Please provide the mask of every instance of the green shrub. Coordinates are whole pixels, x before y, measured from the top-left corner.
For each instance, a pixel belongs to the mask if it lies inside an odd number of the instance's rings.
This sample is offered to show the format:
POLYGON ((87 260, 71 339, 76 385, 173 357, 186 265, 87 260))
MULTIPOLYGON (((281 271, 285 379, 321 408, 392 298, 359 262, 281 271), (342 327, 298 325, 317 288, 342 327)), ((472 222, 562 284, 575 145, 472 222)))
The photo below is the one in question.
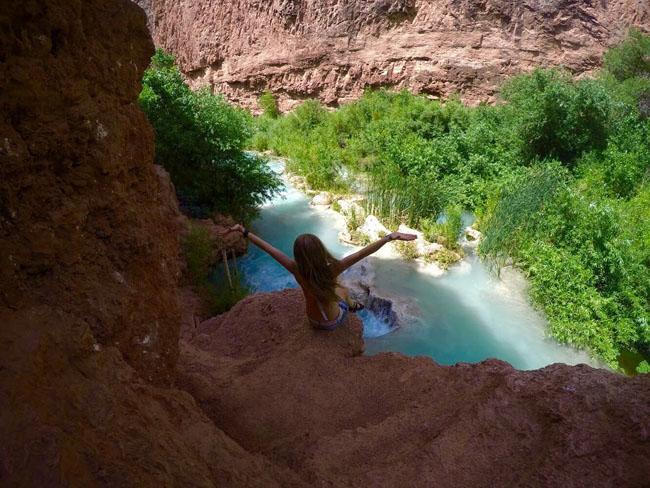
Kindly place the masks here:
POLYGON ((456 206, 451 206, 446 209, 443 222, 437 222, 430 218, 421 219, 419 226, 423 233, 425 239, 430 242, 435 242, 440 244, 451 250, 458 250, 460 247, 458 242, 458 238, 462 230, 462 211, 460 207, 456 206))
POLYGON ((360 216, 355 209, 353 205, 347 215, 347 225, 349 232, 353 232, 363 225, 363 219, 361 215, 360 216))
POLYGON ((209 316, 218 315, 227 311, 244 298, 250 294, 250 291, 246 285, 242 283, 238 274, 232 275, 232 288, 228 283, 222 282, 216 284, 212 282, 207 282, 197 287, 197 291, 202 300, 206 305, 209 316))
POLYGON ((425 256, 425 261, 431 263, 435 262, 444 270, 446 270, 452 265, 458 262, 462 259, 462 255, 456 252, 443 248, 442 250, 436 251, 425 256))
POLYGON ((644 360, 639 363, 639 364, 636 369, 637 374, 646 374, 650 373, 650 364, 648 361, 644 360))
POLYGON ((201 284, 208 280, 215 250, 216 244, 211 239, 207 229, 199 225, 191 225, 189 232, 182 243, 182 247, 189 274, 194 284, 197 285, 201 284))
POLYGON ((183 241, 182 248, 187 265, 188 273, 194 288, 206 306, 209 316, 220 314, 228 310, 236 303, 250 293, 248 289, 240 280, 238 273, 233 268, 231 273, 232 286, 224 281, 216 284, 211 278, 214 255, 220 243, 212 241, 206 228, 199 225, 191 225, 189 232, 183 241))
POLYGON ((409 260, 414 260, 419 257, 416 241, 395 241, 394 244, 396 250, 404 259, 409 260))
POLYGON ((175 186, 182 207, 193 216, 206 216, 216 211, 229 214, 240 220, 251 218, 258 206, 273 195, 280 188, 280 181, 276 174, 268 168, 264 160, 242 151, 252 132, 252 119, 246 111, 231 106, 220 96, 213 95, 207 90, 192 91, 184 82, 172 56, 157 49, 150 67, 144 74, 139 102, 156 132, 155 161, 167 169, 175 186))
POLYGON ((270 91, 266 90, 260 97, 258 102, 260 107, 263 111, 263 115, 272 119, 276 119, 280 114, 277 101, 274 95, 270 91))
POLYGON ((611 100, 604 88, 599 83, 588 79, 574 81, 568 73, 553 69, 537 69, 530 74, 520 75, 509 80, 502 89, 502 96, 508 103, 507 108, 517 133, 522 154, 528 161, 549 158, 557 159, 567 166, 572 166, 576 158, 589 149, 601 149, 605 146, 607 139, 611 100))
POLYGON ((362 232, 358 229, 355 229, 350 231, 351 241, 357 245, 362 246, 364 246, 370 244, 370 239, 367 234, 366 234, 362 232))
POLYGON ((650 35, 645 34, 638 29, 632 28, 629 32, 627 38, 622 42, 605 53, 603 60, 603 68, 610 73, 619 81, 624 81, 631 78, 640 77, 646 77, 650 76, 650 35))

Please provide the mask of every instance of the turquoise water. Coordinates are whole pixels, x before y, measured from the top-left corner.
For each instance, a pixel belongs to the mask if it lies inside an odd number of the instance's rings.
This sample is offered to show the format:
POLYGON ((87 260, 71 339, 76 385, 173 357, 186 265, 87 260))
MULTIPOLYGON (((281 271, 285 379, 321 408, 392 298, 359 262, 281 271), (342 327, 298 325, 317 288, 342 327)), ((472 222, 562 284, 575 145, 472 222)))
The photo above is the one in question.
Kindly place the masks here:
MULTIPOLYGON (((545 321, 527 302, 524 291, 525 281, 514 272, 507 273, 504 280, 491 275, 477 257, 470 255, 461 265, 453 267, 445 275, 436 277, 424 272, 416 265, 398 259, 371 257, 366 259, 374 272, 375 294, 392 300, 400 317, 401 327, 391 330, 366 311, 362 315, 367 355, 391 350, 410 355, 430 356, 439 363, 476 362, 489 358, 500 358, 520 369, 533 369, 557 362, 570 364, 585 363, 595 365, 586 354, 561 345, 544 336, 545 321)), ((294 238, 301 233, 313 233, 319 236, 334 255, 342 256, 356 249, 338 242, 339 222, 334 212, 310 208, 308 198, 285 182, 287 186, 283 194, 264 207, 252 227, 257 234, 291 256, 294 238)), ((292 276, 274 260, 254 246, 250 246, 248 255, 239 261, 239 266, 253 291, 271 291, 298 286, 292 276)), ((274 168, 280 171, 281 163, 273 163, 274 168)))

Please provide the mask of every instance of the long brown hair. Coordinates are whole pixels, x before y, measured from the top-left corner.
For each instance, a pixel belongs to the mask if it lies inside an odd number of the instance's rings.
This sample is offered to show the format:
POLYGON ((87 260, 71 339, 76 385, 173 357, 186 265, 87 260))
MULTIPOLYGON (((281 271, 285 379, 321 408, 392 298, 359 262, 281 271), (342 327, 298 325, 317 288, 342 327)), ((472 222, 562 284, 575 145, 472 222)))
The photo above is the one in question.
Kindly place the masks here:
POLYGON ((295 239, 293 248, 294 258, 297 265, 299 273, 309 286, 309 290, 320 303, 330 303, 339 299, 335 292, 337 285, 337 280, 332 271, 332 266, 339 261, 332 256, 318 237, 312 234, 301 234, 295 239))

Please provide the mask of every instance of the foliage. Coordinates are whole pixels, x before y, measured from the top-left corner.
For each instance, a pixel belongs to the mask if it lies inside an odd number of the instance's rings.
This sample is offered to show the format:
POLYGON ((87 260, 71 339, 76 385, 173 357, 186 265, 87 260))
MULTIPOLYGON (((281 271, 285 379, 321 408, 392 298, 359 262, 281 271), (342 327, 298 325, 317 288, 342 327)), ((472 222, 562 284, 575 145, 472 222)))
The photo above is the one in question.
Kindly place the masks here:
POLYGON ((360 246, 364 246, 370 244, 370 239, 368 235, 356 228, 350 231, 351 241, 360 246))
MULTIPOLYGON (((291 113, 273 120, 262 116, 257 127, 265 146, 289 158, 291 171, 304 175, 315 190, 351 190, 366 196, 368 212, 379 217, 392 231, 401 223, 420 227, 428 240, 454 246, 462 226, 461 210, 474 212, 479 217, 475 225, 484 235, 479 250, 482 256, 502 266, 509 257, 529 275, 531 299, 548 315, 550 333, 560 341, 591 350, 615 368, 617 357, 623 350, 650 356, 650 118, 640 107, 650 92, 650 77, 647 70, 649 36, 633 30, 628 39, 605 56, 605 69, 594 78, 574 79, 565 71, 541 69, 510 79, 501 90, 501 104, 468 108, 453 97, 443 103, 405 92, 369 91, 357 101, 328 112, 315 101, 307 101, 291 113)), ((453 252, 436 258, 450 264, 453 252)), ((403 248, 405 255, 413 255, 412 249, 403 248)), ((349 226, 354 231, 360 222, 349 226)))
POLYGON ((273 195, 280 185, 279 179, 259 157, 244 153, 243 149, 252 132, 252 120, 247 112, 229 105, 222 97, 213 95, 207 90, 192 91, 184 82, 172 56, 157 49, 150 67, 144 74, 139 102, 156 132, 156 162, 168 170, 184 209, 195 215, 204 215, 217 211, 230 214, 239 219, 249 219, 255 212, 256 207, 273 195))
POLYGON ((208 282, 198 286, 197 290, 201 298, 208 308, 207 313, 211 316, 218 315, 227 311, 244 298, 250 294, 250 291, 246 285, 242 283, 238 274, 232 275, 232 287, 227 283, 223 281, 219 283, 208 282))
POLYGON ((347 226, 350 232, 356 231, 360 227, 363 225, 363 221, 362 216, 355 209, 353 205, 347 214, 347 226))
POLYGON ((416 241, 395 241, 394 244, 396 250, 404 259, 409 260, 413 260, 419 257, 416 241))
POLYGON ((450 266, 458 262, 462 258, 460 254, 448 249, 445 248, 425 256, 425 262, 434 262, 438 264, 443 270, 447 270, 450 266))
POLYGON ((627 37, 623 42, 609 50, 604 56, 603 63, 605 69, 610 73, 619 81, 624 81, 631 78, 638 77, 647 77, 650 73, 650 36, 644 34, 636 28, 632 28, 627 37))
POLYGON ((645 361, 641 361, 637 367, 636 372, 639 374, 646 374, 650 373, 650 364, 648 361, 644 360, 645 361))
POLYGON ((535 224, 537 215, 542 209, 546 202, 553 198, 554 193, 562 183, 565 173, 560 169, 558 164, 551 163, 543 166, 536 166, 527 171, 518 173, 503 181, 499 190, 497 202, 490 214, 483 215, 482 225, 485 230, 481 247, 482 253, 503 263, 507 257, 517 257, 517 252, 520 248, 535 224))
POLYGON ((532 74, 515 77, 505 84, 501 93, 504 100, 508 102, 507 107, 517 132, 522 156, 528 161, 536 159, 555 158, 570 166, 585 150, 603 148, 607 138, 608 120, 611 109, 611 101, 603 86, 592 80, 586 79, 575 82, 568 73, 552 69, 536 69, 532 74))
POLYGON ((214 245, 206 228, 198 225, 191 225, 189 231, 182 244, 182 247, 189 274, 192 279, 194 284, 199 284, 208 280, 212 261, 212 255, 214 251, 214 245))
POLYGON ((445 211, 442 218, 437 222, 430 218, 420 220, 420 226, 427 241, 438 243, 451 250, 459 250, 458 238, 462 230, 462 209, 458 206, 450 206, 445 211))
POLYGON ((247 287, 240 282, 238 274, 232 275, 233 287, 224 282, 216 283, 210 280, 212 270, 213 254, 218 243, 212 241, 206 228, 198 225, 192 225, 182 244, 183 253, 187 264, 187 269, 194 288, 207 306, 209 315, 215 315, 225 312, 240 300, 249 294, 247 287))
POLYGON ((266 90, 259 98, 259 105, 263 111, 263 115, 272 119, 277 119, 280 113, 277 101, 274 95, 270 91, 266 90))

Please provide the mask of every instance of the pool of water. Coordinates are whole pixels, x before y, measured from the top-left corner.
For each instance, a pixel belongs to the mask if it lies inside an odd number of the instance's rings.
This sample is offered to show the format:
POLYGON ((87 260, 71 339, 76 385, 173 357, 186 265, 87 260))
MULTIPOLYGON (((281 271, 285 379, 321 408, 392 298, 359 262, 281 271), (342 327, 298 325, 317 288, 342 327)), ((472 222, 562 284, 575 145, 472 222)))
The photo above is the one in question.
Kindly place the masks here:
MULTIPOLYGON (((429 356, 440 363, 477 362, 487 358, 500 358, 520 369, 533 369, 557 362, 570 364, 585 363, 597 366, 585 353, 561 345, 545 336, 545 319, 528 304, 525 292, 525 280, 513 270, 504 270, 500 279, 490 273, 476 256, 470 255, 447 273, 437 277, 423 271, 422 267, 382 253, 385 257, 366 258, 374 273, 375 294, 391 299, 401 318, 401 327, 392 330, 365 311, 362 315, 367 354, 390 351, 429 356)), ((354 247, 339 242, 337 235, 342 223, 333 211, 310 208, 308 198, 285 181, 285 191, 264 207, 252 227, 257 234, 291 256, 294 238, 301 233, 317 234, 336 257, 355 251, 354 247)), ((269 256, 254 246, 250 246, 248 255, 239 261, 239 266, 252 291, 271 291, 298 286, 293 277, 269 256)), ((277 171, 281 171, 281 163, 271 163, 277 171)))

